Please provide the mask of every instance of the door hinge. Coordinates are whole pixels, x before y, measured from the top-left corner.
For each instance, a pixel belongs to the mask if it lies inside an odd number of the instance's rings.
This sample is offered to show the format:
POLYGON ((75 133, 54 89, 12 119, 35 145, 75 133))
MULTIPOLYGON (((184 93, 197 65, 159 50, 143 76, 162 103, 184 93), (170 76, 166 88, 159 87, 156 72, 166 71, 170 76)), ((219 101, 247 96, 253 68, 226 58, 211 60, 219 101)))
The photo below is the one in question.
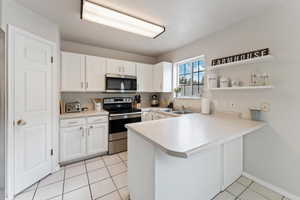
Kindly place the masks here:
POLYGON ((52 157, 54 153, 53 149, 51 149, 50 154, 52 157))
POLYGON ((54 59, 52 55, 51 57, 51 63, 53 64, 54 63, 54 59))

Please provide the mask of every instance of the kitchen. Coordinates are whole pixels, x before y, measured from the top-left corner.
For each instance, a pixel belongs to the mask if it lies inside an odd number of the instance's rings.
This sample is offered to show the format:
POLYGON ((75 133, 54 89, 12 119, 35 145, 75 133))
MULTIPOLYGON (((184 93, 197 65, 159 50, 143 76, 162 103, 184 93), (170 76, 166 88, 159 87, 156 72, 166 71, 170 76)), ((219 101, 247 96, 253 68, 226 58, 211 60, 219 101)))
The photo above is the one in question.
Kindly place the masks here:
POLYGON ((0 199, 61 199, 140 200, 180 199, 253 200, 299 199, 299 136, 297 127, 299 104, 297 77, 299 60, 297 43, 300 31, 297 25, 299 2, 294 0, 289 2, 265 0, 240 2, 233 0, 218 2, 192 1, 188 3, 184 2, 112 1, 97 0, 85 1, 68 1, 2 0, 0 4, 0 23, 5 35, 5 63, 1 63, 1 70, 6 70, 7 74, 0 86, 7 91, 0 94, 6 97, 0 104, 5 129, 1 155, 0 173, 2 181, 0 199), (106 20, 118 15, 121 25, 114 20, 103 21, 103 15, 106 20), (138 25, 130 26, 129 21, 138 25), (137 30, 139 26, 148 27, 137 30))

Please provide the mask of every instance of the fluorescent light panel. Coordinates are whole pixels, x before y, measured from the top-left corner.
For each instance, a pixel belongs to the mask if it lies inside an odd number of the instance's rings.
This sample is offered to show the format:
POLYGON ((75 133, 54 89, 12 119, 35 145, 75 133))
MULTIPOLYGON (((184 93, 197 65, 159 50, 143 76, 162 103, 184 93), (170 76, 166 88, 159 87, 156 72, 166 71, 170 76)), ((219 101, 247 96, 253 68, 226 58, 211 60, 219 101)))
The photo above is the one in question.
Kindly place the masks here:
POLYGON ((165 27, 157 25, 122 13, 102 6, 95 3, 90 2, 86 0, 83 0, 82 11, 82 19, 93 22, 105 25, 125 31, 130 32, 148 37, 153 38, 157 37, 165 31, 165 27))

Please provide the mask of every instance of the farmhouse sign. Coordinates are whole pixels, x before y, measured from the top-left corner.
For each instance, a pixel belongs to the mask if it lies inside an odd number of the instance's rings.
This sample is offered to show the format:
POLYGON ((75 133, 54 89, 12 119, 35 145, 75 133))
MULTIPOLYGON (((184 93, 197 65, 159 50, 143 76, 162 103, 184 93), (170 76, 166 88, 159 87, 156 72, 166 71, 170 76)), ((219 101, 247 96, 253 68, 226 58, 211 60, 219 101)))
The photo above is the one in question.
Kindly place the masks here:
POLYGON ((230 63, 246 60, 252 59, 254 58, 261 57, 269 55, 269 48, 265 48, 267 49, 262 49, 249 52, 240 54, 227 57, 226 57, 215 59, 212 60, 212 66, 213 66, 230 63))

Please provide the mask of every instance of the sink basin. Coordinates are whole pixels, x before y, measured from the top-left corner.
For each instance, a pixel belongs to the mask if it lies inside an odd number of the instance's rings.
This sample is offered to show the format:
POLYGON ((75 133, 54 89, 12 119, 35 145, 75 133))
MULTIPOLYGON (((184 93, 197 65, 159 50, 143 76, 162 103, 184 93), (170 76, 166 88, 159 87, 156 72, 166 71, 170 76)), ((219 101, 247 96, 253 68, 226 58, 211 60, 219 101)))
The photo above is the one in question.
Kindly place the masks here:
POLYGON ((181 110, 183 111, 174 111, 171 113, 178 114, 191 114, 194 112, 190 111, 185 111, 181 110))

